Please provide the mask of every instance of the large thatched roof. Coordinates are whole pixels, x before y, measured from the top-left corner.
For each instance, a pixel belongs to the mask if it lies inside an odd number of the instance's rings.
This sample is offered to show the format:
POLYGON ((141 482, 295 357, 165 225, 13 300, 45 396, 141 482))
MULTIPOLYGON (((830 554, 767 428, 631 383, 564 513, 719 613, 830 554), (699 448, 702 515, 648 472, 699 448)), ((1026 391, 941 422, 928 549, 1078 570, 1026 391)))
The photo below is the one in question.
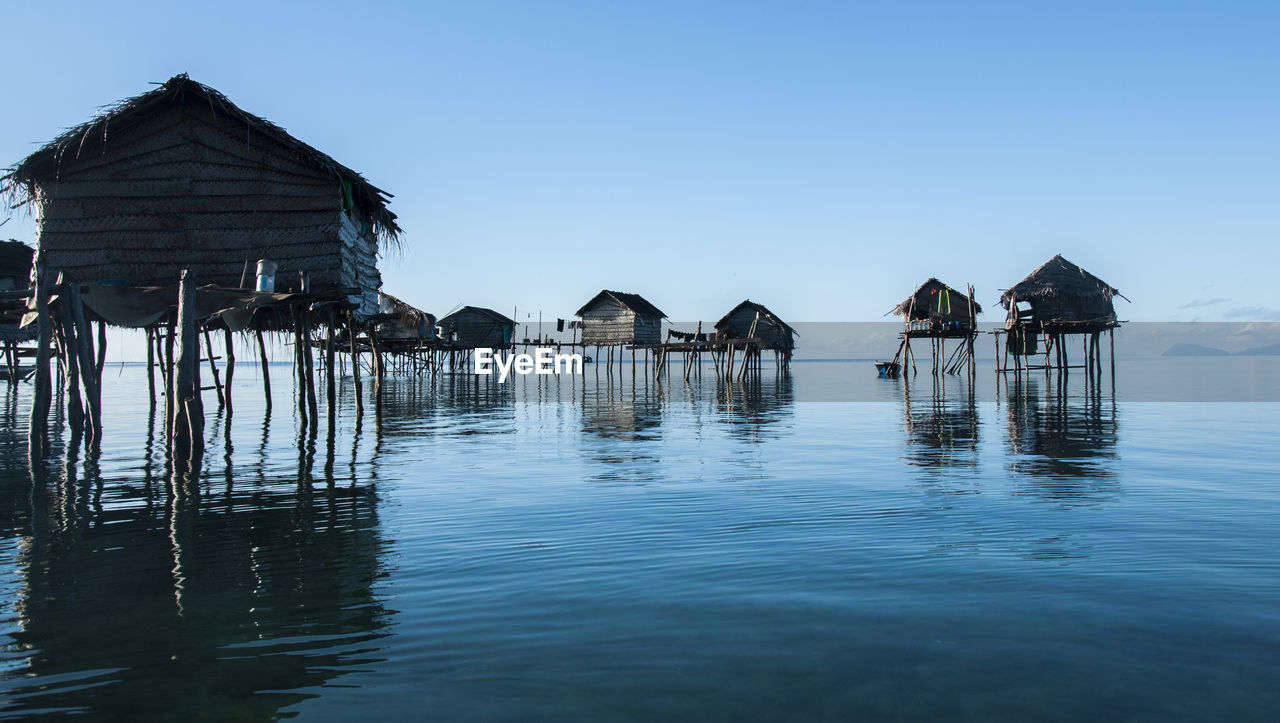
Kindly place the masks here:
MULTIPOLYGON (((902 315, 910 313, 916 310, 925 310, 930 308, 930 298, 934 293, 943 290, 954 296, 956 303, 968 303, 967 294, 958 291, 935 278, 930 278, 919 287, 908 297, 890 311, 889 315, 902 315)), ((982 312, 982 306, 975 300, 973 304, 973 311, 975 315, 982 312)))
POLYGON ((781 328, 792 334, 796 334, 795 329, 785 322, 763 305, 748 299, 740 303, 732 309, 713 326, 718 329, 729 323, 731 318, 741 310, 746 309, 759 314, 761 320, 768 324, 781 328))
POLYGON ((1037 299, 1053 297, 1084 298, 1102 298, 1109 303, 1115 295, 1123 297, 1117 289, 1059 255, 1056 255, 1017 284, 1005 291, 1000 298, 1000 302, 1007 310, 1012 300, 1033 302, 1037 299))
POLYGON ((353 202, 369 216, 373 231, 385 242, 395 243, 402 232, 396 222, 396 215, 386 207, 392 195, 372 185, 357 172, 339 163, 329 156, 288 134, 283 128, 239 108, 220 92, 180 74, 158 85, 155 89, 105 108, 92 120, 71 128, 8 170, 0 180, 0 190, 12 206, 35 201, 34 185, 41 181, 56 178, 64 158, 75 159, 83 152, 99 148, 124 129, 175 103, 199 103, 213 113, 227 116, 244 125, 246 141, 251 141, 253 133, 262 134, 295 153, 299 161, 350 185, 353 202))
POLYGON ((602 290, 574 314, 580 316, 603 299, 611 299, 624 307, 641 316, 666 318, 665 313, 638 294, 619 292, 607 290, 602 290))

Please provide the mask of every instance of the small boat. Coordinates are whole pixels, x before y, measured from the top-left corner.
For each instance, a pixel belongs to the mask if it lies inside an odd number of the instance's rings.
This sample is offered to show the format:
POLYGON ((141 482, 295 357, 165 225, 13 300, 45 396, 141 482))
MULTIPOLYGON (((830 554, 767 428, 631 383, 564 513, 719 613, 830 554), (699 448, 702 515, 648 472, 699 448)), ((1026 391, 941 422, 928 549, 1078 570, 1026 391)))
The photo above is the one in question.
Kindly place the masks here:
POLYGON ((897 377, 900 370, 899 364, 895 361, 876 361, 875 364, 879 377, 884 378, 893 378, 897 377))

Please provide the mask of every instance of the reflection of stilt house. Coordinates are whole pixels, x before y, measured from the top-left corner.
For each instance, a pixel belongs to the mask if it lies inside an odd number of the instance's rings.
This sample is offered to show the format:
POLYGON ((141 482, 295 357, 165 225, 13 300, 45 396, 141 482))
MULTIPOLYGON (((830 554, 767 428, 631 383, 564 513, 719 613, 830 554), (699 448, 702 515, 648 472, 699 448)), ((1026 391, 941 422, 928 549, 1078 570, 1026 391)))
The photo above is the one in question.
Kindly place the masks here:
POLYGON ((20 329, 20 324, 30 291, 30 274, 34 249, 17 241, 0 241, 0 342, 3 346, 3 365, 0 369, 0 376, 15 382, 20 374, 19 363, 19 343, 34 340, 35 329, 20 329))
POLYGON ((934 278, 930 278, 888 313, 901 317, 905 325, 898 350, 891 362, 877 362, 881 376, 895 376, 901 367, 910 362, 914 371, 914 353, 911 347, 911 339, 928 339, 932 349, 932 373, 936 376, 945 372, 954 374, 966 368, 972 372, 974 360, 974 343, 977 333, 976 316, 983 310, 975 300, 972 287, 964 294, 934 278), (947 355, 946 340, 956 340, 960 343, 947 355))
MULTIPOLYGON (((219 92, 179 74, 150 91, 117 104, 93 120, 69 130, 13 167, 0 181, 11 202, 29 205, 38 219, 36 295, 47 289, 62 300, 40 326, 47 332, 65 312, 74 335, 57 334, 64 370, 81 349, 86 360, 103 357, 104 323, 146 329, 169 373, 170 413, 184 414, 186 399, 200 407, 199 367, 173 373, 173 366, 198 361, 196 335, 215 326, 226 330, 227 356, 231 350, 231 331, 250 328, 261 330, 292 330, 304 417, 315 420, 312 344, 305 343, 315 329, 327 327, 330 341, 338 324, 369 332, 376 375, 382 370, 376 337, 365 321, 378 312, 378 244, 396 244, 399 230, 385 194, 354 171, 261 118, 241 110, 219 92), (179 320, 179 277, 192 292, 186 314, 179 320), (99 322, 96 351, 87 324, 99 322), (253 290, 261 261, 260 287, 293 295, 253 290), (164 344, 152 333, 164 325, 169 327, 164 344)), ((86 391, 91 400, 101 379, 85 378, 86 391)), ((326 368, 332 371, 333 343, 326 350, 326 368)), ((41 404, 42 374, 38 373, 36 401, 41 404)), ((222 389, 214 370, 214 383, 222 403, 222 389)))
MULTIPOLYGON (((1117 289, 1065 259, 1057 255, 1001 295, 1000 302, 1008 312, 1005 329, 995 332, 998 344, 1004 336, 1004 349, 998 348, 1001 372, 1009 370, 1008 356, 1013 356, 1013 370, 1038 368, 1049 369, 1084 368, 1090 376, 1101 374, 1100 334, 1106 331, 1111 337, 1118 324, 1113 302, 1114 296, 1121 296, 1117 289), (1084 364, 1070 365, 1066 339, 1075 335, 1082 335, 1084 364), (1044 355, 1040 364, 1032 364, 1031 356, 1044 355)), ((1114 375, 1114 351, 1112 343, 1111 366, 1114 375)))

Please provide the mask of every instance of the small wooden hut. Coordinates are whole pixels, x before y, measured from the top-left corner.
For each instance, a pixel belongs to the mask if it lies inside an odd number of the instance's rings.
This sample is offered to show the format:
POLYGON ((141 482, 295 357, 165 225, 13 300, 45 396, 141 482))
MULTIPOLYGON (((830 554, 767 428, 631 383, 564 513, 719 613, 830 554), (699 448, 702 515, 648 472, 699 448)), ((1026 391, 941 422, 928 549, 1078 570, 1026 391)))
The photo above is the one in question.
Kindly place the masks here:
POLYGON ((1112 342, 1111 367, 1114 376, 1114 329, 1119 326, 1114 306, 1115 296, 1123 297, 1117 289, 1057 254, 1017 284, 1002 293, 1000 303, 1008 311, 1005 329, 995 332, 998 343, 1002 334, 1006 336, 1004 351, 1005 361, 998 365, 998 371, 1008 371, 1007 356, 1013 354, 1015 371, 1034 368, 1072 369, 1065 343, 1067 336, 1082 335, 1084 339, 1082 348, 1086 363, 1077 367, 1086 368, 1090 375, 1101 373, 1099 334, 1107 331, 1112 342), (1044 354, 1043 366, 1035 367, 1028 358, 1039 354, 1044 354))
POLYGON ((658 308, 638 294, 602 290, 575 313, 582 319, 582 345, 587 346, 615 346, 641 344, 657 344, 661 342, 661 324, 666 315, 658 308))
POLYGON ((789 356, 795 347, 795 330, 763 305, 747 299, 738 304, 714 325, 717 340, 740 339, 758 339, 761 348, 783 352, 789 356))
POLYGON ((499 349, 510 347, 514 336, 515 321, 491 309, 471 306, 465 306, 441 318, 436 322, 439 328, 441 341, 454 347, 466 349, 484 348, 499 349))
POLYGON ((900 363, 904 367, 909 360, 914 371, 914 355, 910 343, 912 339, 928 339, 932 349, 932 371, 935 376, 945 373, 955 374, 966 369, 973 371, 974 354, 973 345, 977 332, 977 315, 982 312, 981 306, 975 301, 972 287, 963 293, 931 277, 888 313, 902 318, 905 327, 900 336, 900 345, 892 361, 875 363, 881 376, 890 377, 897 375, 900 363), (948 339, 960 340, 960 344, 947 356, 946 343, 948 339))

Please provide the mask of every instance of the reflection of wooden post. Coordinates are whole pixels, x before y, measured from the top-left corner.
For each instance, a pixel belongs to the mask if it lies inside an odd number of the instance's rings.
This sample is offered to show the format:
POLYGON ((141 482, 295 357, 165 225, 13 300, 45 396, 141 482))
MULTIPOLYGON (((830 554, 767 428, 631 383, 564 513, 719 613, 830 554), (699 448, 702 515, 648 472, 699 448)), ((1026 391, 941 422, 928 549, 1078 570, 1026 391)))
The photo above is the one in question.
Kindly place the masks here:
POLYGON ((35 383, 29 419, 29 450, 33 469, 43 459, 49 413, 52 402, 50 374, 49 370, 51 333, 48 288, 43 252, 38 250, 34 262, 37 326, 35 383))

